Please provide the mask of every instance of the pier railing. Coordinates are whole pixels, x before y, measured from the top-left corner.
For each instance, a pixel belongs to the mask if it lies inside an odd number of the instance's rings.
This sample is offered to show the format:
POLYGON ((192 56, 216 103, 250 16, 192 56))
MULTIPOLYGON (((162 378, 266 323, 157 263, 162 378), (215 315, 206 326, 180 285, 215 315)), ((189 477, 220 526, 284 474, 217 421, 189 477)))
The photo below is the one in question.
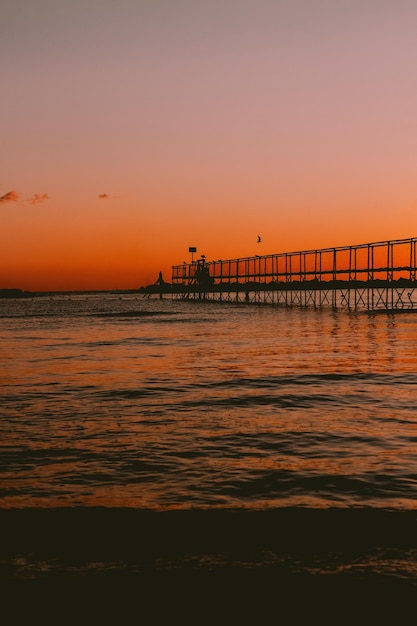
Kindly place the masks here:
POLYGON ((323 306, 391 310, 417 308, 416 290, 417 286, 417 238, 404 239, 328 248, 254 256, 236 259, 207 261, 204 256, 197 260, 172 267, 172 280, 170 290, 175 297, 196 299, 207 299, 223 301, 260 302, 290 306, 323 306))

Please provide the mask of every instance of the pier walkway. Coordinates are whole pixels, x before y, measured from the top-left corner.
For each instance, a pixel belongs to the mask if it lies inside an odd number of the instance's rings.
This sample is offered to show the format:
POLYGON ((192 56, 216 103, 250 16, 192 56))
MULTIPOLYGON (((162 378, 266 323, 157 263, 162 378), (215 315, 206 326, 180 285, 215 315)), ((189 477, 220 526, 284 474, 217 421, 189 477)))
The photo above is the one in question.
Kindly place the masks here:
POLYGON ((164 293, 170 292, 174 298, 213 300, 228 302, 257 303, 306 307, 323 307, 376 310, 404 310, 417 309, 417 238, 404 239, 370 243, 348 246, 282 253, 225 260, 207 261, 204 256, 197 260, 172 267, 172 280, 169 289, 165 288, 164 293))

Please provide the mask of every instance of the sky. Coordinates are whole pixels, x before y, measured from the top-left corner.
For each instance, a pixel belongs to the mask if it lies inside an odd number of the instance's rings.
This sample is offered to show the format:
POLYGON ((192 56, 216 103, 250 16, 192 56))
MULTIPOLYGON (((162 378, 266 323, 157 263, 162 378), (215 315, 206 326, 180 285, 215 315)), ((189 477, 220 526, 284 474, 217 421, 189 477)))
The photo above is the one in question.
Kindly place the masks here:
POLYGON ((209 260, 225 259, 417 237, 417 0, 2 0, 0 4, 0 140, 0 288, 18 288, 28 291, 135 289, 156 281, 160 272, 170 282, 172 266, 191 260, 190 245, 209 260))

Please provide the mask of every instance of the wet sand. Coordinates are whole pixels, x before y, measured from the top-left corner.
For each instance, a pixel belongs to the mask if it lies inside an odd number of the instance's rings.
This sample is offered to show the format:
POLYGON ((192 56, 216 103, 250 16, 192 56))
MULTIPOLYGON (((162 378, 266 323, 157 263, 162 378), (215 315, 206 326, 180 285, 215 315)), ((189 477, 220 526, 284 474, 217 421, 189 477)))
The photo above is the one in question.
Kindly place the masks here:
POLYGON ((1 540, 1 584, 3 592, 3 607, 14 615, 17 624, 36 616, 46 620, 76 619, 77 623, 92 623, 91 620, 108 618, 123 623, 164 623, 175 616, 188 623, 232 623, 243 620, 279 623, 299 623, 307 617, 319 617, 329 623, 339 623, 349 616, 358 623, 366 623, 365 617, 398 619, 409 615, 417 597, 417 513, 366 509, 279 509, 268 511, 173 511, 157 512, 104 508, 72 508, 68 509, 40 509, 0 510, 1 540))

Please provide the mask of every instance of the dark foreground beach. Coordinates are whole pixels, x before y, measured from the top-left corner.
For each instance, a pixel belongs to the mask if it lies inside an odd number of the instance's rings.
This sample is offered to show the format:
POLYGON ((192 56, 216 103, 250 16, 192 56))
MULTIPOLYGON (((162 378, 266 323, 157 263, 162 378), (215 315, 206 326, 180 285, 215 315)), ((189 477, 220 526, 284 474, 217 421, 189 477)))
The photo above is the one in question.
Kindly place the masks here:
POLYGON ((370 509, 316 509, 294 508, 259 511, 226 510, 184 510, 157 512, 115 508, 61 508, 0 510, 1 540, 1 573, 2 605, 11 617, 7 623, 23 623, 25 619, 38 617, 56 623, 72 619, 79 623, 95 623, 97 619, 108 618, 120 623, 160 624, 176 617, 187 623, 236 623, 244 620, 265 623, 300 623, 310 616, 331 623, 343 622, 348 616, 358 623, 369 623, 368 616, 398 619, 410 615, 417 598, 417 512, 370 509))

